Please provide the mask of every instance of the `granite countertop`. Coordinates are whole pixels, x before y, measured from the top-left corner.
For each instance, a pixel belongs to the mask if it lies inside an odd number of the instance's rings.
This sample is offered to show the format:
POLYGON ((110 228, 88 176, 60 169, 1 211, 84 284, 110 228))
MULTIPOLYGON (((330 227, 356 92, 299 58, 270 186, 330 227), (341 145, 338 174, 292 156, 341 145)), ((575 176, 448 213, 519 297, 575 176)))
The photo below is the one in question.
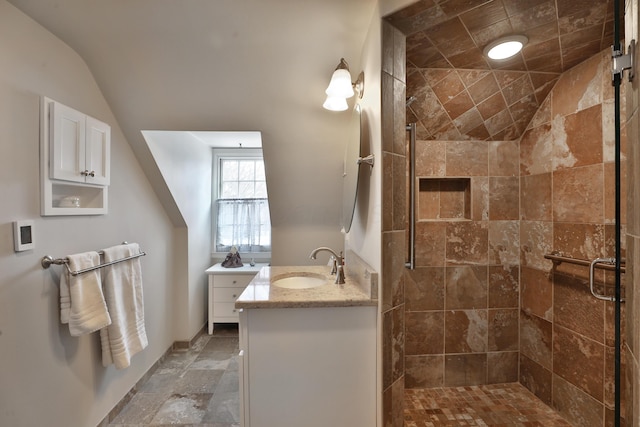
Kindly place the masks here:
POLYGON ((339 285, 335 283, 335 275, 330 275, 328 266, 274 266, 270 267, 263 267, 236 301, 235 308, 286 308, 321 307, 377 306, 377 299, 372 298, 371 286, 349 275, 345 276, 345 284, 339 285), (271 284, 272 280, 293 275, 291 273, 300 273, 326 276, 327 284, 313 288, 301 289, 294 289, 282 288, 271 284))

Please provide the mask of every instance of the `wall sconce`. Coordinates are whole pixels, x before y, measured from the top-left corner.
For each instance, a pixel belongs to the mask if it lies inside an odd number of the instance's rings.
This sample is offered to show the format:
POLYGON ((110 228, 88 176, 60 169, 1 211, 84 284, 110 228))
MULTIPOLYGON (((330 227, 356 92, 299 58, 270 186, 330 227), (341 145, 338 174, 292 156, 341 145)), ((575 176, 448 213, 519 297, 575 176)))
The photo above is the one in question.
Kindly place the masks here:
POLYGON ((485 47, 484 51, 484 55, 493 60, 503 60, 512 57, 520 51, 528 41, 528 37, 521 35, 512 35, 495 40, 485 47))
POLYGON ((360 73, 356 82, 352 83, 351 76, 347 62, 342 57, 333 74, 330 83, 326 90, 327 97, 323 105, 324 108, 332 111, 342 111, 347 110, 348 106, 346 99, 352 97, 357 92, 358 98, 362 98, 364 86, 364 72, 360 73))

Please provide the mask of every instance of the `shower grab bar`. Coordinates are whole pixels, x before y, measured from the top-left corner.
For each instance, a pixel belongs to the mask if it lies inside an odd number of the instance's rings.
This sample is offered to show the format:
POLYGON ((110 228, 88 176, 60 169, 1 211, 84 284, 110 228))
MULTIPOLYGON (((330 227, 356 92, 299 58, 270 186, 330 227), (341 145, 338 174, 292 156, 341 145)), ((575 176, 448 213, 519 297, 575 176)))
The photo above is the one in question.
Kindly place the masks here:
MULTIPOLYGON (((142 251, 140 253, 116 260, 104 263, 102 263, 99 265, 79 270, 72 271, 69 266, 69 262, 68 258, 54 258, 49 255, 44 256, 41 260, 41 264, 44 269, 48 269, 52 264, 59 265, 65 265, 67 270, 72 276, 76 276, 82 274, 122 262, 137 258, 142 256, 146 256, 146 252, 142 251)), ((102 251, 97 252, 101 255, 105 253, 102 251)))
MULTIPOLYGON (((556 264, 559 264, 564 262, 577 265, 587 266, 591 265, 592 261, 581 259, 568 257, 556 254, 557 253, 545 254, 543 258, 551 260, 556 264)), ((597 258, 601 261, 597 261, 593 267, 606 270, 615 271, 615 265, 612 265, 608 262, 603 261, 606 260, 611 260, 608 258, 597 258)), ((625 274, 625 266, 621 266, 620 271, 625 274)), ((621 263, 624 264, 624 259, 621 263)))
POLYGON ((415 182, 416 178, 415 163, 415 151, 416 129, 416 123, 411 123, 406 126, 406 131, 410 132, 409 151, 410 158, 409 167, 409 180, 410 178, 409 189, 410 193, 409 210, 409 261, 405 263, 405 267, 411 270, 415 270, 415 182))
MULTIPOLYGON (((606 301, 615 302, 617 297, 613 296, 608 296, 596 293, 594 286, 594 272, 595 268, 616 271, 616 258, 597 258, 591 261, 563 256, 552 253, 553 254, 545 254, 544 258, 552 260, 554 264, 558 264, 565 262, 576 265, 589 266, 589 286, 591 294, 598 299, 606 301)), ((620 266, 620 272, 623 274, 626 270, 624 266, 620 266)), ((624 302, 624 298, 620 298, 620 302, 624 302)))

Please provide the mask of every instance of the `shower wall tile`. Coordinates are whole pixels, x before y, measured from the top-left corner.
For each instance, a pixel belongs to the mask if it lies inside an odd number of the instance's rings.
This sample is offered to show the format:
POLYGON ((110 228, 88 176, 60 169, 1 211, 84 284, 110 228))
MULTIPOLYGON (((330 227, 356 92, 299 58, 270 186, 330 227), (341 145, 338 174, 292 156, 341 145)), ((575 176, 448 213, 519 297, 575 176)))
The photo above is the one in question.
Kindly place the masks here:
POLYGON ((444 355, 440 354, 438 355, 423 355, 415 356, 407 355, 405 362, 405 367, 406 371, 405 378, 405 387, 408 389, 419 388, 425 388, 442 387, 444 384, 444 355))
MULTIPOLYGON (((605 222, 610 223, 615 223, 615 163, 604 163, 604 196, 605 222)), ((622 160, 620 164, 620 174, 621 178, 620 183, 620 193, 621 197, 620 212, 621 223, 627 223, 627 204, 625 198, 628 190, 627 179, 623 179, 627 176, 627 160, 622 160)))
POLYGON ((590 259, 605 256, 605 224, 564 223, 557 221, 554 225, 554 249, 564 254, 575 258, 590 259))
POLYGON ((530 315, 523 311, 520 312, 520 350, 522 355, 526 356, 544 367, 548 369, 552 369, 552 323, 536 316, 530 315))
POLYGON ((405 342, 404 305, 391 310, 387 311, 382 314, 383 318, 383 363, 382 370, 383 388, 385 389, 389 387, 404 375, 404 352, 405 342))
POLYGON ((604 346, 583 336, 556 325, 554 329, 554 355, 553 372, 601 402, 603 401, 603 388, 604 382, 603 378, 604 366, 604 346))
POLYGON ((517 351, 519 348, 519 309, 501 309, 493 310, 488 310, 488 351, 517 351))
POLYGON ((440 177, 445 176, 446 166, 446 142, 442 141, 416 140, 415 151, 416 149, 416 154, 415 169, 417 177, 440 177))
POLYGON ((550 270, 553 263, 549 260, 544 259, 544 255, 550 253, 553 249, 553 223, 540 221, 520 221, 521 266, 539 269, 540 270, 550 270))
POLYGON ((517 308, 519 304, 520 275, 518 266, 507 268, 500 266, 489 266, 488 293, 488 308, 517 308))
POLYGON ((446 224, 446 259, 448 264, 487 264, 488 254, 488 226, 486 221, 481 222, 471 221, 469 222, 450 222, 446 224))
POLYGON ((395 120, 394 115, 395 111, 394 94, 394 79, 392 75, 386 73, 382 73, 381 80, 381 109, 382 151, 384 152, 393 153, 394 135, 394 124, 395 120))
POLYGON ((604 343, 605 311, 605 307, 606 303, 593 297, 590 292, 588 280, 568 276, 561 274, 554 274, 554 319, 555 325, 561 326, 574 332, 600 343, 604 343))
POLYGON ((393 212, 394 208, 393 203, 393 195, 394 183, 392 178, 393 176, 393 154, 386 152, 382 152, 382 175, 388 178, 383 180, 382 185, 382 232, 393 231, 393 212))
POLYGON ((445 312, 445 353, 483 353, 487 352, 488 326, 488 314, 486 309, 481 310, 453 310, 445 312))
POLYGON ((540 126, 526 130, 520 142, 520 171, 521 175, 539 174, 553 171, 553 141, 549 136, 551 129, 551 123, 545 123, 540 126))
POLYGON ((604 222, 603 184, 603 165, 597 165, 554 171, 553 176, 553 205, 554 221, 565 222, 583 222, 600 223, 604 222))
POLYGON ((474 309, 487 308, 487 290, 488 268, 485 266, 462 266, 458 267, 446 267, 446 290, 445 309, 449 310, 460 309, 474 309))
POLYGON ((489 220, 489 205, 490 201, 489 184, 489 177, 472 177, 471 180, 471 219, 475 221, 489 220))
POLYGON ((548 271, 531 268, 522 266, 521 269, 521 309, 529 315, 534 315, 549 321, 553 321, 553 287, 552 278, 548 271))
POLYGON ((431 311, 427 312, 409 312, 405 313, 406 323, 406 335, 405 350, 407 355, 442 354, 445 347, 444 342, 444 330, 445 320, 444 313, 440 311, 431 311))
POLYGON ((486 352, 481 354, 461 354, 445 355, 445 386, 449 387, 454 386, 487 384, 487 366, 488 360, 486 352))
POLYGON ((489 176, 495 177, 500 176, 519 177, 519 143, 516 139, 515 141, 492 141, 488 143, 489 171, 489 176))
POLYGON ((510 383, 518 381, 518 373, 519 355, 518 351, 511 351, 509 352, 503 352, 487 353, 487 360, 488 367, 487 378, 487 383, 491 384, 510 383))
MULTIPOLYGON (((615 304, 607 303, 605 306, 605 333, 604 342, 607 347, 615 347, 615 304)), ((627 319, 627 313, 632 313, 629 309, 629 304, 627 304, 628 300, 623 293, 623 298, 625 299, 625 303, 621 305, 621 319, 623 319, 620 326, 621 328, 621 341, 623 348, 627 343, 627 335, 626 331, 630 327, 628 323, 632 320, 623 321, 627 319)), ((622 280, 624 287, 625 276, 624 274, 622 280)), ((609 294, 614 296, 614 291, 609 294)))
MULTIPOLYGON (((604 387, 604 402, 605 408, 612 411, 615 406, 615 376, 614 372, 615 366, 615 347, 605 347, 605 364, 604 387)), ((625 414, 625 408, 628 403, 626 389, 627 391, 627 379, 625 373, 627 369, 627 355, 624 345, 621 350, 621 379, 620 388, 621 412, 623 419, 625 414)), ((624 422, 620 425, 626 425, 624 422)))
POLYGON ((557 410, 567 419, 572 420, 573 425, 588 426, 598 426, 603 425, 604 413, 603 404, 574 385, 568 382, 558 375, 554 375, 553 380, 553 407, 557 410))
POLYGON ((406 137, 406 104, 407 100, 406 93, 406 86, 404 82, 404 75, 402 80, 398 79, 398 77, 394 75, 393 84, 393 106, 394 110, 393 117, 393 153, 404 156, 406 147, 405 141, 406 137))
POLYGON ((552 372, 529 358, 521 354, 519 364, 520 371, 519 378, 519 382, 546 404, 551 405, 552 401, 552 372))
POLYGON ((447 224, 444 222, 416 222, 416 232, 415 253, 417 266, 444 267, 445 263, 446 240, 447 230, 447 224))
POLYGON ((404 302, 404 271, 405 257, 404 259, 406 245, 404 231, 392 232, 383 233, 382 237, 383 251, 383 261, 382 278, 384 285, 382 289, 382 310, 386 311, 398 306, 404 302))
POLYGON ((403 427, 404 423, 404 377, 403 377, 384 390, 382 393, 382 407, 383 425, 386 427, 403 427))
POLYGON ((445 271, 444 267, 419 267, 412 270, 406 270, 405 275, 405 308, 407 312, 433 310, 444 310, 445 290, 444 279, 445 275, 445 271))
POLYGON ((446 175, 455 177, 470 176, 488 176, 488 143, 484 141, 448 141, 446 147, 446 175))
POLYGON ((564 168, 569 168, 602 163, 603 144, 602 119, 602 105, 598 104, 591 107, 563 117, 557 116, 553 123, 554 147, 555 151, 554 155, 555 169, 564 168))
POLYGON ((392 157, 393 161, 393 204, 392 213, 393 219, 392 224, 393 230, 403 230, 406 228, 407 214, 407 194, 406 171, 406 157, 397 155, 392 157))
POLYGON ((544 174, 528 175, 522 176, 520 180, 520 215, 522 220, 541 221, 548 221, 552 220, 552 177, 551 173, 542 173, 544 174))
POLYGON ((519 212, 519 177, 489 177, 489 184, 490 203, 489 220, 517 220, 519 212))
POLYGON ((501 265, 506 268, 510 268, 519 265, 519 255, 520 245, 519 240, 520 230, 519 221, 490 221, 488 226, 489 230, 489 254, 488 263, 495 265, 501 265))
POLYGON ((555 86, 552 92, 552 115, 568 115, 602 102, 602 71, 601 56, 597 55, 562 74, 555 86))

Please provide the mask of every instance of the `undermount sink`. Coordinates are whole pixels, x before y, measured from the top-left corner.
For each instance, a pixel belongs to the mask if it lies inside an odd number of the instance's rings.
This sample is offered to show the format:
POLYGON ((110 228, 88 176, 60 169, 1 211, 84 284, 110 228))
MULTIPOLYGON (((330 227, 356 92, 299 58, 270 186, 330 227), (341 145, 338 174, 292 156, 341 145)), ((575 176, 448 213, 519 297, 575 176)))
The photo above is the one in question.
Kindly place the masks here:
POLYGON ((321 275, 312 273, 291 273, 283 275, 272 280, 271 284, 277 287, 291 289, 306 289, 318 287, 328 283, 327 278, 321 275))

